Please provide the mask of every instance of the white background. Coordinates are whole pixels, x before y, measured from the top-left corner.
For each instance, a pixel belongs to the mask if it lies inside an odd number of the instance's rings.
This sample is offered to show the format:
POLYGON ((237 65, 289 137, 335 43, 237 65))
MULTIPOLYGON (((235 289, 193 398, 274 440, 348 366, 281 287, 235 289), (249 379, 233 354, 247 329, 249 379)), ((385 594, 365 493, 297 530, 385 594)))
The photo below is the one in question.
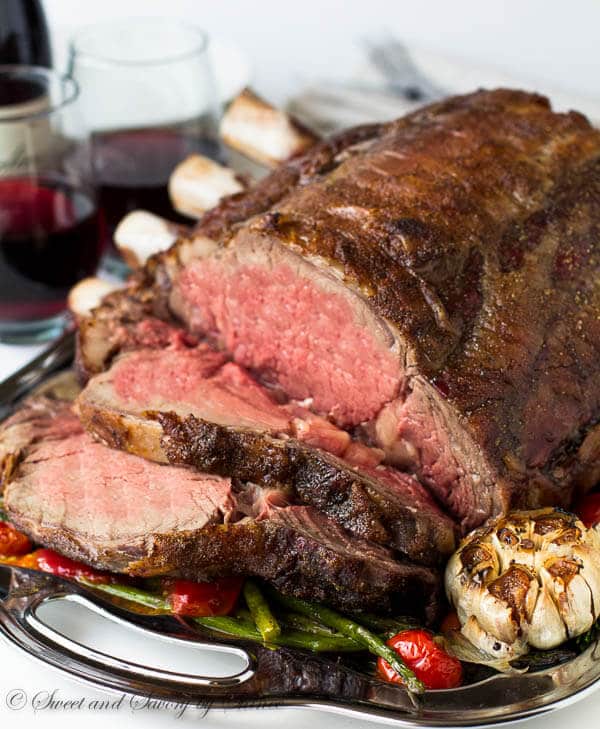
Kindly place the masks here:
POLYGON ((50 21, 56 25, 77 25, 103 19, 141 15, 178 15, 200 25, 215 35, 232 37, 247 53, 255 69, 255 79, 260 91, 284 94, 300 79, 345 72, 355 61, 357 41, 365 34, 385 30, 392 31, 405 40, 427 48, 562 86, 591 95, 600 94, 600 2, 594 0, 450 0, 210 0, 45 0, 50 21))
MULTIPOLYGON (((403 0, 289 1, 251 0, 45 0, 50 23, 56 33, 58 58, 67 29, 99 20, 140 15, 179 16, 205 28, 212 34, 231 39, 241 47, 252 65, 254 87, 277 102, 312 78, 344 76, 361 61, 358 41, 365 35, 388 30, 410 43, 463 60, 501 70, 518 78, 534 79, 542 91, 545 84, 593 98, 600 98, 600 2, 596 0, 525 0, 486 2, 470 0, 403 0)), ((94 697, 94 692, 55 674, 3 644, 0 653, 0 721, 13 725, 46 727, 105 726, 116 721, 121 726, 160 727, 174 724, 213 727, 236 726, 260 727, 283 723, 291 729, 311 722, 334 728, 360 723, 294 709, 272 713, 254 710, 236 714, 214 711, 203 719, 190 714, 177 721, 170 712, 132 712, 125 708, 113 715, 90 712, 10 711, 5 706, 6 692, 23 687, 31 696, 37 691, 58 689, 60 698, 94 697)), ((599 726, 600 694, 562 712, 529 722, 530 729, 558 729, 570 721, 581 729, 599 726)), ((7 373, 15 358, 4 348, 0 348, 0 377, 7 373)))

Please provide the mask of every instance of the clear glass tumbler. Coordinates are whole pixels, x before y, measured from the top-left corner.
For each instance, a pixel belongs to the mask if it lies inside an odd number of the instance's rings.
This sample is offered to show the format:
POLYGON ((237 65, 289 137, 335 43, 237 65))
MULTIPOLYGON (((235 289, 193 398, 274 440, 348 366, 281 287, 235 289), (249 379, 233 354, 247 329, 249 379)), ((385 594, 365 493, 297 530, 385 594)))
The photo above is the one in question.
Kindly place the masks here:
POLYGON ((0 66, 0 341, 19 343, 43 341, 59 334, 67 320, 64 313, 68 291, 78 280, 95 272, 101 253, 96 200, 93 183, 89 138, 77 109, 78 85, 72 80, 42 67, 0 66))
POLYGON ((174 167, 191 153, 200 153, 219 159, 220 151, 217 134, 217 106, 215 86, 208 56, 208 38, 202 30, 183 22, 162 19, 142 18, 83 28, 71 41, 69 71, 82 87, 81 104, 85 120, 92 132, 93 161, 103 225, 104 242, 109 256, 117 256, 113 241, 114 229, 126 214, 135 209, 145 209, 175 221, 191 222, 173 211, 167 191, 168 179, 174 167))

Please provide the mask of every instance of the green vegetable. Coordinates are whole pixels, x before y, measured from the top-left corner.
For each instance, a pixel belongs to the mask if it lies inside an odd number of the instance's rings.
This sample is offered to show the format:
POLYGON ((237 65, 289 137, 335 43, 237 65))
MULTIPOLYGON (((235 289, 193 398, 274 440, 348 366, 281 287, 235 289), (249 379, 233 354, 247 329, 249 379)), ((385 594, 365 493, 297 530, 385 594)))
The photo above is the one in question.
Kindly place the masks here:
POLYGON ((79 578, 78 582, 96 590, 104 592, 115 597, 146 606, 160 611, 171 612, 171 607, 169 602, 162 597, 134 587, 116 584, 93 582, 83 578, 79 578))
POLYGON ((302 631, 290 630, 277 639, 276 644, 289 647, 307 650, 315 652, 355 652, 363 650, 362 646, 353 640, 344 636, 322 636, 302 631))
MULTIPOLYGON (((271 641, 274 645, 309 650, 315 652, 353 652, 362 650, 362 646, 344 636, 320 636, 300 631, 284 631, 275 640, 271 641)), ((222 616, 224 617, 206 617, 196 618, 192 620, 203 627, 230 635, 257 642, 263 642, 262 635, 252 623, 236 618, 222 616)))
POLYGON ((300 630, 307 632, 325 636, 339 635, 330 628, 305 616, 290 612, 286 612, 279 615, 279 619, 280 623, 287 627, 300 630))
POLYGON ((377 632, 385 634, 390 637, 406 630, 417 628, 421 627, 417 621, 408 617, 403 616, 390 618, 374 615, 369 613, 365 613, 358 616, 353 616, 354 620, 377 632))
POLYGON ((252 580, 246 580, 244 586, 243 591, 244 597, 251 614, 252 618, 262 637, 265 642, 274 642, 281 633, 281 629, 268 604, 257 585, 252 580))
MULTIPOLYGON (((272 641, 275 645, 302 649, 318 652, 341 652, 362 650, 362 646, 343 636, 319 636, 309 633, 298 631, 287 631, 272 641)), ((160 596, 134 587, 116 584, 94 582, 79 578, 78 582, 86 586, 118 598, 167 612, 171 611, 170 603, 160 596)), ((232 617, 196 617, 192 620, 202 626, 219 632, 257 642, 263 642, 263 636, 250 621, 232 617)))
POLYGON ((9 519, 4 507, 4 502, 2 498, 0 498, 0 521, 8 521, 9 519))
POLYGON ((252 623, 252 617, 249 610, 245 608, 241 607, 235 611, 235 617, 247 622, 252 623))
POLYGON ((269 588, 269 594, 289 610, 305 615, 326 625, 362 645, 372 653, 385 659, 390 665, 402 678, 409 691, 416 693, 422 693, 425 689, 424 685, 402 661, 396 652, 384 643, 381 638, 353 620, 349 619, 330 609, 321 605, 309 603, 299 599, 282 595, 269 588))

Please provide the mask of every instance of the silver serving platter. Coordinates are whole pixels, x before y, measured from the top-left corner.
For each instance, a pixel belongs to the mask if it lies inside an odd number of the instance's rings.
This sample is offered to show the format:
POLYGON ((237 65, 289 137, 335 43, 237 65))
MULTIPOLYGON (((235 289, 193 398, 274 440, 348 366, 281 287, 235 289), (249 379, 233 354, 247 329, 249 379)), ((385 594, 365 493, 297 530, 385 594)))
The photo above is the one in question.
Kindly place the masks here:
MULTIPOLYGON (((417 698, 399 687, 364 674, 334 659, 286 648, 272 650, 253 643, 190 628, 186 623, 170 616, 145 614, 127 610, 119 603, 78 584, 22 568, 2 565, 0 569, 0 635, 32 656, 63 672, 100 688, 204 707, 225 708, 295 706, 319 709, 403 727, 461 727, 499 724, 536 716, 578 701, 600 687, 600 642, 592 643, 585 652, 570 661, 546 670, 516 675, 496 675, 454 690, 429 691, 417 698), (237 674, 225 677, 203 676, 176 672, 139 664, 103 653, 72 639, 44 621, 41 608, 54 601, 74 601, 110 620, 164 641, 197 645, 201 648, 226 652, 243 659, 245 665, 237 674)), ((73 355, 73 336, 67 336, 0 386, 0 411, 9 412, 19 398, 39 387, 65 387, 64 378, 47 382, 52 373, 70 363, 73 355)))

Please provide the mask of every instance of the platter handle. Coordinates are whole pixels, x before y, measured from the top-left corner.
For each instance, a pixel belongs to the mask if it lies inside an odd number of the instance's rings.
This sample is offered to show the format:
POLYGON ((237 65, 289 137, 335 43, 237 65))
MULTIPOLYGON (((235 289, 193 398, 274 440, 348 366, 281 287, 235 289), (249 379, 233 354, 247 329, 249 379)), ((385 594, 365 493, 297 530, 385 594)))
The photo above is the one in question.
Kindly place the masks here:
POLYGON ((37 658, 77 677, 101 685, 119 688, 128 693, 180 695, 183 699, 199 694, 207 698, 225 693, 235 693, 236 688, 252 680, 255 674, 253 657, 242 648, 236 646, 206 643, 189 635, 182 628, 182 633, 158 631, 144 625, 142 620, 151 616, 140 616, 140 621, 131 622, 131 613, 127 612, 128 620, 120 616, 118 612, 107 608, 77 586, 51 577, 34 574, 21 575, 22 570, 2 568, 1 573, 12 572, 10 585, 0 583, 0 596, 7 595, 0 603, 0 631, 7 639, 37 658), (108 654, 74 640, 43 620, 40 608, 55 601, 66 601, 78 603, 113 622, 124 624, 152 638, 189 646, 191 641, 208 650, 226 652, 240 657, 245 665, 238 673, 223 677, 207 676, 152 667, 108 654))

